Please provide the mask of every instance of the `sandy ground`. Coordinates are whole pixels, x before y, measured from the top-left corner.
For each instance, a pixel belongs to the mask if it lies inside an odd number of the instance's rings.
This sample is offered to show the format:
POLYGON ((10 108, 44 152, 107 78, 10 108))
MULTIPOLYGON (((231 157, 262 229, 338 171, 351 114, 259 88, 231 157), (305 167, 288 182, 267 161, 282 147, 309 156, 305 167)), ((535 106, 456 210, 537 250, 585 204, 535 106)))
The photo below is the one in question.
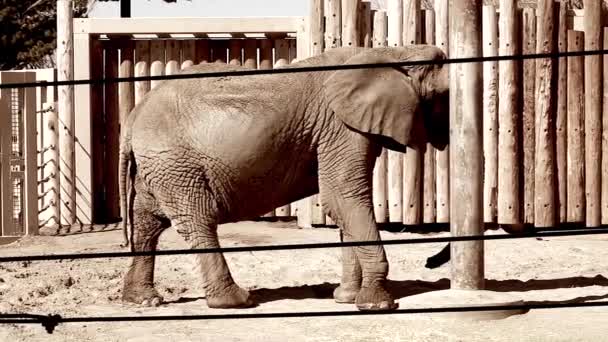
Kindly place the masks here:
MULTIPOLYGON (((190 255, 156 257, 156 286, 168 303, 156 308, 142 308, 120 302, 122 278, 131 260, 124 258, 0 264, 0 312, 15 313, 60 314, 65 317, 86 316, 165 315, 354 310, 354 305, 336 304, 331 297, 340 275, 340 249, 305 250, 235 253, 225 254, 237 283, 252 291, 261 304, 253 309, 229 310, 211 310, 207 308, 198 275, 192 272, 194 257, 190 255)), ((70 323, 59 325, 51 336, 39 325, 0 325, 0 341, 608 341, 608 308, 588 308, 537 310, 500 320, 480 322, 446 317, 433 314, 306 318, 275 318, 230 320, 115 323, 70 323)), ((601 300, 608 297, 608 284, 606 263, 608 235, 543 239, 521 239, 486 242, 486 268, 487 289, 516 300, 539 302, 572 302, 601 300)), ((443 244, 386 246, 391 268, 389 276, 391 289, 399 298, 402 309, 417 295, 449 288, 449 263, 433 271, 423 267, 427 257, 439 251, 443 244)), ((338 232, 334 229, 296 229, 293 223, 244 222, 220 227, 222 246, 235 246, 338 241, 338 232)), ((120 251, 121 231, 110 231, 58 237, 25 238, 0 248, 0 256, 64 253, 120 251)), ((160 249, 188 248, 186 243, 170 228, 161 238, 160 249)), ((381 232, 384 239, 422 237, 418 234, 381 232)), ((436 233, 431 235, 445 236, 449 233, 436 233)), ((442 306, 432 303, 425 303, 429 306, 442 306)))

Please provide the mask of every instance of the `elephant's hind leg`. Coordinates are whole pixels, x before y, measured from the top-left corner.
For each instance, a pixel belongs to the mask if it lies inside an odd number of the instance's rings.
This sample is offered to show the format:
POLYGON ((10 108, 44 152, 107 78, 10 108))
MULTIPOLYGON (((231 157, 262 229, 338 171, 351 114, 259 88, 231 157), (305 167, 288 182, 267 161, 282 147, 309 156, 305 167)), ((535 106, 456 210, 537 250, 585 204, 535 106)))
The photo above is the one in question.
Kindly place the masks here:
MULTIPOLYGON (((149 251, 154 251, 157 246, 159 237, 163 230, 170 226, 170 222, 161 212, 154 198, 142 188, 140 182, 136 187, 137 194, 133 205, 134 225, 134 236, 133 247, 136 252, 149 251)), ((161 304, 163 300, 154 287, 154 276, 155 256, 135 256, 129 269, 125 277, 122 295, 123 301, 131 302, 148 306, 157 306, 161 304)))
MULTIPOLYGON (((337 303, 355 303, 355 300, 361 288, 362 280, 362 270, 357 256, 353 247, 341 247, 342 255, 342 274, 340 286, 333 291, 334 298, 337 303)), ((342 230, 340 230, 340 239, 342 243, 344 239, 342 230)))
MULTIPOLYGON (((181 197, 186 200, 176 202, 182 204, 171 210, 172 222, 182 237, 191 244, 192 249, 220 248, 217 233, 217 210, 212 194, 200 190, 195 190, 181 197)), ((235 283, 222 253, 202 253, 196 255, 198 266, 202 275, 203 285, 205 290, 208 308, 237 308, 250 307, 255 305, 248 291, 242 288, 235 283)))

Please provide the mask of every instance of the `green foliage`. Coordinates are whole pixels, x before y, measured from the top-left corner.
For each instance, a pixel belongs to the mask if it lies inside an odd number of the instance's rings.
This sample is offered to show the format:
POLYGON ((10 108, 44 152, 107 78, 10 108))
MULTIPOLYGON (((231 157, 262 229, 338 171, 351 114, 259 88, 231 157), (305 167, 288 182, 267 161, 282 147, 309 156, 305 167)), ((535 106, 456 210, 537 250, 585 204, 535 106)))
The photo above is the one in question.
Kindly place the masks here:
MULTIPOLYGON (((56 0, 0 0, 0 70, 4 70, 40 67, 51 58, 55 50, 56 44, 56 0)), ((87 9, 87 0, 74 0, 74 17, 85 17, 87 9)))

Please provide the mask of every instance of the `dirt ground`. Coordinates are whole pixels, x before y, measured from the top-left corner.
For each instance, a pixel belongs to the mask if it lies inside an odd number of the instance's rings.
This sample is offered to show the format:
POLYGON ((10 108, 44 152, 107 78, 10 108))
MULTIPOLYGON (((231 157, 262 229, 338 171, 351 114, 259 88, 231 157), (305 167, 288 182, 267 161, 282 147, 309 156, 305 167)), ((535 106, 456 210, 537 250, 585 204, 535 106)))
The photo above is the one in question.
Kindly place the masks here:
MULTIPOLYGON (((60 313, 63 317, 84 316, 174 315, 269 312, 327 311, 355 310, 354 305, 336 304, 330 296, 340 279, 340 249, 305 250, 231 253, 225 255, 236 281, 253 292, 260 303, 256 308, 236 310, 211 310, 207 308, 198 275, 192 272, 194 255, 156 257, 156 286, 168 303, 156 308, 142 308, 120 302, 122 278, 131 260, 124 258, 0 264, 0 313, 60 313)), ((60 324, 51 336, 39 325, 0 325, 0 341, 465 341, 608 341, 608 307, 532 310, 525 314, 494 321, 473 321, 430 314, 303 318, 278 318, 196 321, 77 323, 60 324)), ((519 239, 486 242, 486 288, 513 299, 537 302, 564 302, 597 301, 608 297, 607 256, 608 236, 597 235, 543 239, 519 239)), ((424 267, 426 258, 441 250, 442 244, 386 246, 391 267, 389 276, 391 289, 400 300, 400 308, 406 308, 416 295, 449 288, 449 263, 433 271, 424 267)), ((338 241, 338 232, 334 229, 296 229, 294 223, 244 222, 220 226, 222 246, 235 246, 338 241)), ((121 231, 110 231, 57 237, 43 236, 23 239, 0 247, 0 256, 90 252, 120 251, 121 231)), ((188 248, 187 244, 171 228, 161 238, 160 249, 188 248)), ((383 239, 423 237, 413 233, 392 233, 382 231, 383 239)), ((424 236, 447 236, 449 233, 432 233, 424 236)), ((487 234, 504 233, 493 230, 487 234)), ((424 303, 431 307, 440 305, 424 303)))

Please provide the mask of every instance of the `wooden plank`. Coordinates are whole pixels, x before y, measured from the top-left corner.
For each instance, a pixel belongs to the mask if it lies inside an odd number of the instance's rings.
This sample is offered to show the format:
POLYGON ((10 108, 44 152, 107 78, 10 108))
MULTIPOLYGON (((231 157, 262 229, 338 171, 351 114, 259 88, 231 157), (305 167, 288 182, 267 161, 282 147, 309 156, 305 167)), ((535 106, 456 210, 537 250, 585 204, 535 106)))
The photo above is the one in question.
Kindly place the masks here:
MULTIPOLYGON (((136 41, 135 46, 135 59, 136 61, 134 69, 135 77, 143 77, 150 76, 150 41, 146 40, 141 41, 136 41)), ((135 96, 135 104, 140 103, 145 95, 150 89, 150 80, 136 81, 134 86, 135 96)))
MULTIPOLYGON (((388 150, 385 147, 376 161, 373 172, 373 183, 372 187, 373 191, 374 214, 377 223, 383 223, 387 222, 388 216, 387 174, 388 150)), ((375 48, 387 46, 387 16, 385 11, 374 11, 373 32, 373 47, 375 48)))
POLYGON ((238 39, 231 39, 229 42, 229 64, 234 65, 239 65, 239 67, 242 63, 242 51, 241 44, 242 40, 238 39))
MULTIPOLYGON (((585 134, 585 161, 586 227, 599 227, 601 222, 601 144, 602 102, 602 55, 585 56, 584 75, 585 86, 584 90, 585 102, 584 124, 585 134)), ((599 0, 584 0, 584 41, 585 51, 602 49, 601 33, 602 25, 602 6, 599 0)))
MULTIPOLYGON (((450 163, 451 191, 450 229, 452 236, 463 236, 484 235, 484 228, 482 211, 483 203, 482 178, 483 171, 482 128, 482 99, 479 95, 482 90, 482 63, 462 63, 450 65, 450 126, 454 128, 450 130, 450 139, 452 158, 450 163)), ((481 0, 452 0, 450 30, 450 56, 454 58, 478 57, 482 55, 481 32, 481 0)), ((450 289, 484 289, 484 241, 468 241, 466 242, 451 242, 451 274, 450 289)))
MULTIPOLYGON (((436 156, 436 186, 437 216, 436 221, 439 223, 445 223, 449 222, 450 208, 450 202, 449 198, 450 194, 449 177, 449 154, 450 149, 448 145, 444 151, 437 151, 436 156)), ((449 56, 449 15, 448 0, 435 0, 436 45, 439 47, 449 56)))
POLYGON ((212 54, 211 60, 215 63, 228 63, 228 42, 225 40, 211 40, 210 42, 211 52, 211 56, 212 54))
MULTIPOLYGON (((103 168, 105 175, 105 192, 104 205, 106 213, 105 221, 114 222, 120 218, 120 200, 118 188, 119 180, 119 164, 120 128, 120 115, 119 106, 118 83, 114 82, 108 82, 104 84, 105 117, 104 162, 103 168)), ((106 79, 119 77, 119 58, 117 46, 112 46, 106 49, 105 66, 105 72, 104 76, 106 79)))
POLYGON ((185 40, 181 42, 182 55, 181 64, 182 70, 187 68, 195 64, 196 58, 196 50, 195 46, 196 40, 185 40))
POLYGON ((417 44, 421 42, 422 27, 421 24, 421 9, 420 0, 404 0, 403 5, 404 9, 403 14, 403 45, 410 45, 417 44))
MULTIPOLYGON (((105 170, 105 129, 104 106, 104 84, 92 84, 90 93, 91 109, 91 152, 90 156, 92 160, 92 176, 93 182, 92 186, 93 202, 93 222, 104 222, 107 215, 107 209, 105 205, 105 195, 107 180, 105 170)), ((104 77, 104 51, 103 46, 100 40, 94 39, 91 43, 91 56, 90 61, 92 79, 100 79, 104 77)), ((77 178, 79 178, 80 171, 76 171, 77 178)))
MULTIPOLYGON (((519 169, 520 165, 518 149, 519 132, 518 127, 518 89, 516 73, 517 73, 516 60, 499 61, 499 116, 498 153, 499 157, 498 166, 498 224, 520 224, 520 188, 519 169)), ((514 0, 500 0, 500 7, 501 14, 499 18, 499 55, 513 55, 517 53, 518 39, 516 32, 516 9, 514 0)))
POLYGON ((243 49, 244 59, 243 66, 250 69, 257 69, 257 40, 252 39, 245 40, 243 49))
MULTIPOLYGON (((150 43, 150 76, 163 76, 165 73, 165 45, 163 40, 152 40, 150 43)), ((160 84, 164 80, 151 80, 150 85, 151 89, 153 89, 160 84)))
POLYGON ((310 0, 310 23, 309 34, 310 52, 312 56, 318 55, 324 51, 324 28, 325 24, 324 9, 324 0, 310 0))
POLYGON ((368 1, 360 1, 358 7, 358 24, 359 38, 360 46, 365 47, 372 47, 372 22, 371 3, 368 1))
MULTIPOLYGON (((129 114, 133 108, 135 103, 135 90, 133 82, 122 82, 118 84, 119 90, 119 119, 121 124, 129 114)), ((134 42, 130 40, 121 46, 120 55, 120 60, 119 77, 122 78, 134 77, 134 42)))
POLYGON ((166 55, 165 74, 170 75, 176 74, 180 70, 181 52, 181 42, 177 40, 171 39, 167 39, 165 42, 166 55))
MULTIPOLYGON (((498 62, 492 61, 483 63, 484 84, 483 95, 484 121, 483 119, 484 133, 483 137, 484 153, 484 222, 491 223, 497 223, 498 168, 498 62)), ((498 55, 498 15, 494 6, 483 6, 483 53, 484 57, 492 57, 498 55)))
MULTIPOLYGON (((558 211, 559 217, 559 223, 565 223, 567 219, 567 123, 567 57, 558 58, 557 95, 557 109, 555 127, 556 125, 556 155, 557 177, 558 197, 559 207, 558 211)), ((567 7, 565 3, 560 3, 557 27, 558 29, 558 52, 565 52, 568 50, 567 37, 567 7)))
MULTIPOLYGON (((91 110, 92 106, 91 85, 84 84, 73 87, 74 108, 73 112, 79 114, 72 117, 74 121, 70 121, 60 110, 59 115, 60 124, 59 131, 59 145, 64 146, 62 139, 72 143, 74 138, 79 143, 74 145, 73 150, 65 149, 60 150, 61 161, 60 166, 61 173, 60 186, 62 191, 60 195, 62 205, 60 209, 63 224, 72 224, 71 213, 75 211, 75 215, 78 222, 84 224, 91 224, 93 220, 93 195, 92 162, 91 158, 92 148, 91 110), (76 194, 76 201, 71 200, 71 191, 66 188, 66 184, 71 184, 76 194), (78 182, 73 182, 75 174, 74 170, 78 170, 78 182), (73 160, 72 167, 68 167, 70 160, 73 160), (73 130, 66 125, 73 125, 73 130)), ((91 50, 91 39, 88 34, 74 34, 74 79, 90 79, 92 75, 91 50)), ((58 80, 60 80, 58 72, 58 80)))
POLYGON ((296 45, 297 52, 296 59, 301 60, 310 57, 310 52, 308 38, 308 17, 306 17, 301 20, 299 26, 298 24, 298 29, 296 37, 297 42, 296 45))
MULTIPOLYGON (((403 222, 403 154, 395 151, 389 150, 387 159, 388 187, 389 219, 390 222, 403 222)), ((387 36, 388 46, 394 47, 398 46, 402 46, 403 18, 403 0, 388 0, 387 6, 388 26, 388 32, 387 36)))
MULTIPOLYGON (((80 206, 76 199, 77 193, 83 193, 84 203, 91 203, 90 189, 84 193, 77 190, 75 179, 75 170, 78 157, 75 153, 75 146, 73 133, 75 128, 75 92, 82 88, 82 96, 86 90, 87 86, 79 86, 77 90, 72 86, 63 86, 58 88, 58 114, 61 125, 59 129, 59 141, 61 161, 60 168, 61 172, 60 187, 62 191, 60 195, 62 206, 60 210, 62 217, 62 224, 72 224, 76 222, 76 206, 80 206)), ((78 63, 89 63, 87 52, 89 48, 88 43, 81 39, 79 42, 84 42, 78 47, 87 51, 76 51, 74 38, 83 36, 74 36, 73 23, 72 1, 57 1, 57 81, 74 80, 76 66, 83 68, 78 63), (77 54, 83 54, 83 60, 76 60, 77 54)), ((85 187, 90 186, 88 182, 91 162, 89 157, 81 169, 84 178, 81 179, 85 187)), ((93 215, 90 205, 81 207, 89 218, 93 215)), ((87 120, 88 107, 86 112, 77 112, 87 120)), ((86 136, 82 142, 86 147, 86 136)), ((90 136, 90 132, 82 133, 90 136)), ((88 79, 88 76, 81 79, 88 79)), ((83 159, 87 159, 86 154, 83 159)))
MULTIPOLYGON (((603 106, 602 129, 602 183, 601 185, 602 189, 601 202, 602 206, 601 215, 601 221, 602 225, 608 224, 608 54, 603 56, 603 106)), ((603 34, 603 49, 608 49, 608 27, 605 27, 603 34)))
MULTIPOLYGON (((567 126, 567 146, 568 158, 567 167, 568 171, 567 180, 567 221, 571 223, 581 223, 585 221, 585 208, 584 203, 585 199, 584 144, 584 115, 585 111, 584 104, 584 57, 578 56, 572 56, 568 58, 568 77, 567 81, 568 101, 567 126)), ((584 47, 584 33, 579 31, 568 30, 568 51, 582 51, 584 47)))
MULTIPOLYGON (((555 82, 554 61, 550 59, 536 59, 536 91, 535 98, 530 100, 535 103, 536 129, 535 165, 534 170, 535 176, 534 201, 534 223, 536 227, 552 227, 556 225, 555 171, 554 166, 556 162, 555 155, 555 145, 553 129, 553 121, 556 115, 554 88, 555 82)), ((541 0, 537 11, 539 23, 538 27, 536 53, 554 53, 556 49, 554 42, 555 36, 554 25, 555 19, 554 0, 541 0)), ((524 75, 526 79, 530 75, 524 75)))
MULTIPOLYGON (((427 149, 424 155, 423 176, 423 193, 422 197, 423 203, 423 223, 434 223, 436 219, 436 173, 435 171, 436 161, 435 157, 436 153, 436 149, 429 143, 427 143, 427 149)), ((424 35, 425 33, 424 43, 426 44, 435 45, 435 19, 433 10, 424 10, 424 35)))
POLYGON ((51 227, 58 227, 60 214, 60 199, 59 195, 60 191, 59 182, 60 181, 58 165, 57 161, 59 160, 58 129, 59 126, 56 107, 55 103, 47 102, 43 104, 43 110, 50 110, 46 115, 45 126, 48 138, 48 144, 53 148, 48 151, 48 161, 55 161, 48 164, 48 174, 49 180, 47 184, 48 195, 49 199, 43 204, 48 205, 47 214, 44 219, 47 223, 44 226, 51 227))
MULTIPOLYGON (((24 184, 22 185, 24 194, 22 210, 23 216, 23 230, 19 233, 30 235, 38 235, 38 194, 37 190, 38 186, 37 177, 37 151, 36 112, 36 89, 31 87, 20 90, 24 93, 23 108, 23 128, 22 132, 24 159, 24 184)), ((22 82, 36 82, 36 77, 35 72, 26 72, 22 74, 22 82)))
MULTIPOLYGON (((0 231, 2 236, 9 236, 14 230, 13 226, 12 215, 13 210, 12 195, 11 168, 10 164, 11 150, 11 131, 10 99, 11 89, 4 89, 0 91, 0 121, 0 203, 2 210, 0 210, 0 231)), ((6 72, 0 72, 0 83, 3 83, 2 79, 6 72)))
POLYGON ((296 16, 289 17, 204 17, 156 18, 79 18, 74 21, 74 33, 80 33, 117 35, 134 34, 186 34, 209 33, 292 33, 296 31, 302 17, 296 16))
MULTIPOLYGON (((535 212, 535 199, 534 195, 535 191, 535 134, 535 110, 536 96, 535 92, 536 72, 536 60, 527 59, 523 61, 523 109, 522 117, 523 173, 523 224, 533 224, 535 212)), ((522 9, 522 49, 523 54, 532 54, 536 53, 536 19, 535 10, 530 8, 522 9)), ((544 142, 539 142, 540 147, 544 142)))
POLYGON ((341 0, 326 0, 327 6, 327 11, 325 14, 326 25, 325 28, 325 50, 342 46, 341 38, 342 39, 341 33, 342 23, 341 24, 342 18, 342 5, 341 0))

